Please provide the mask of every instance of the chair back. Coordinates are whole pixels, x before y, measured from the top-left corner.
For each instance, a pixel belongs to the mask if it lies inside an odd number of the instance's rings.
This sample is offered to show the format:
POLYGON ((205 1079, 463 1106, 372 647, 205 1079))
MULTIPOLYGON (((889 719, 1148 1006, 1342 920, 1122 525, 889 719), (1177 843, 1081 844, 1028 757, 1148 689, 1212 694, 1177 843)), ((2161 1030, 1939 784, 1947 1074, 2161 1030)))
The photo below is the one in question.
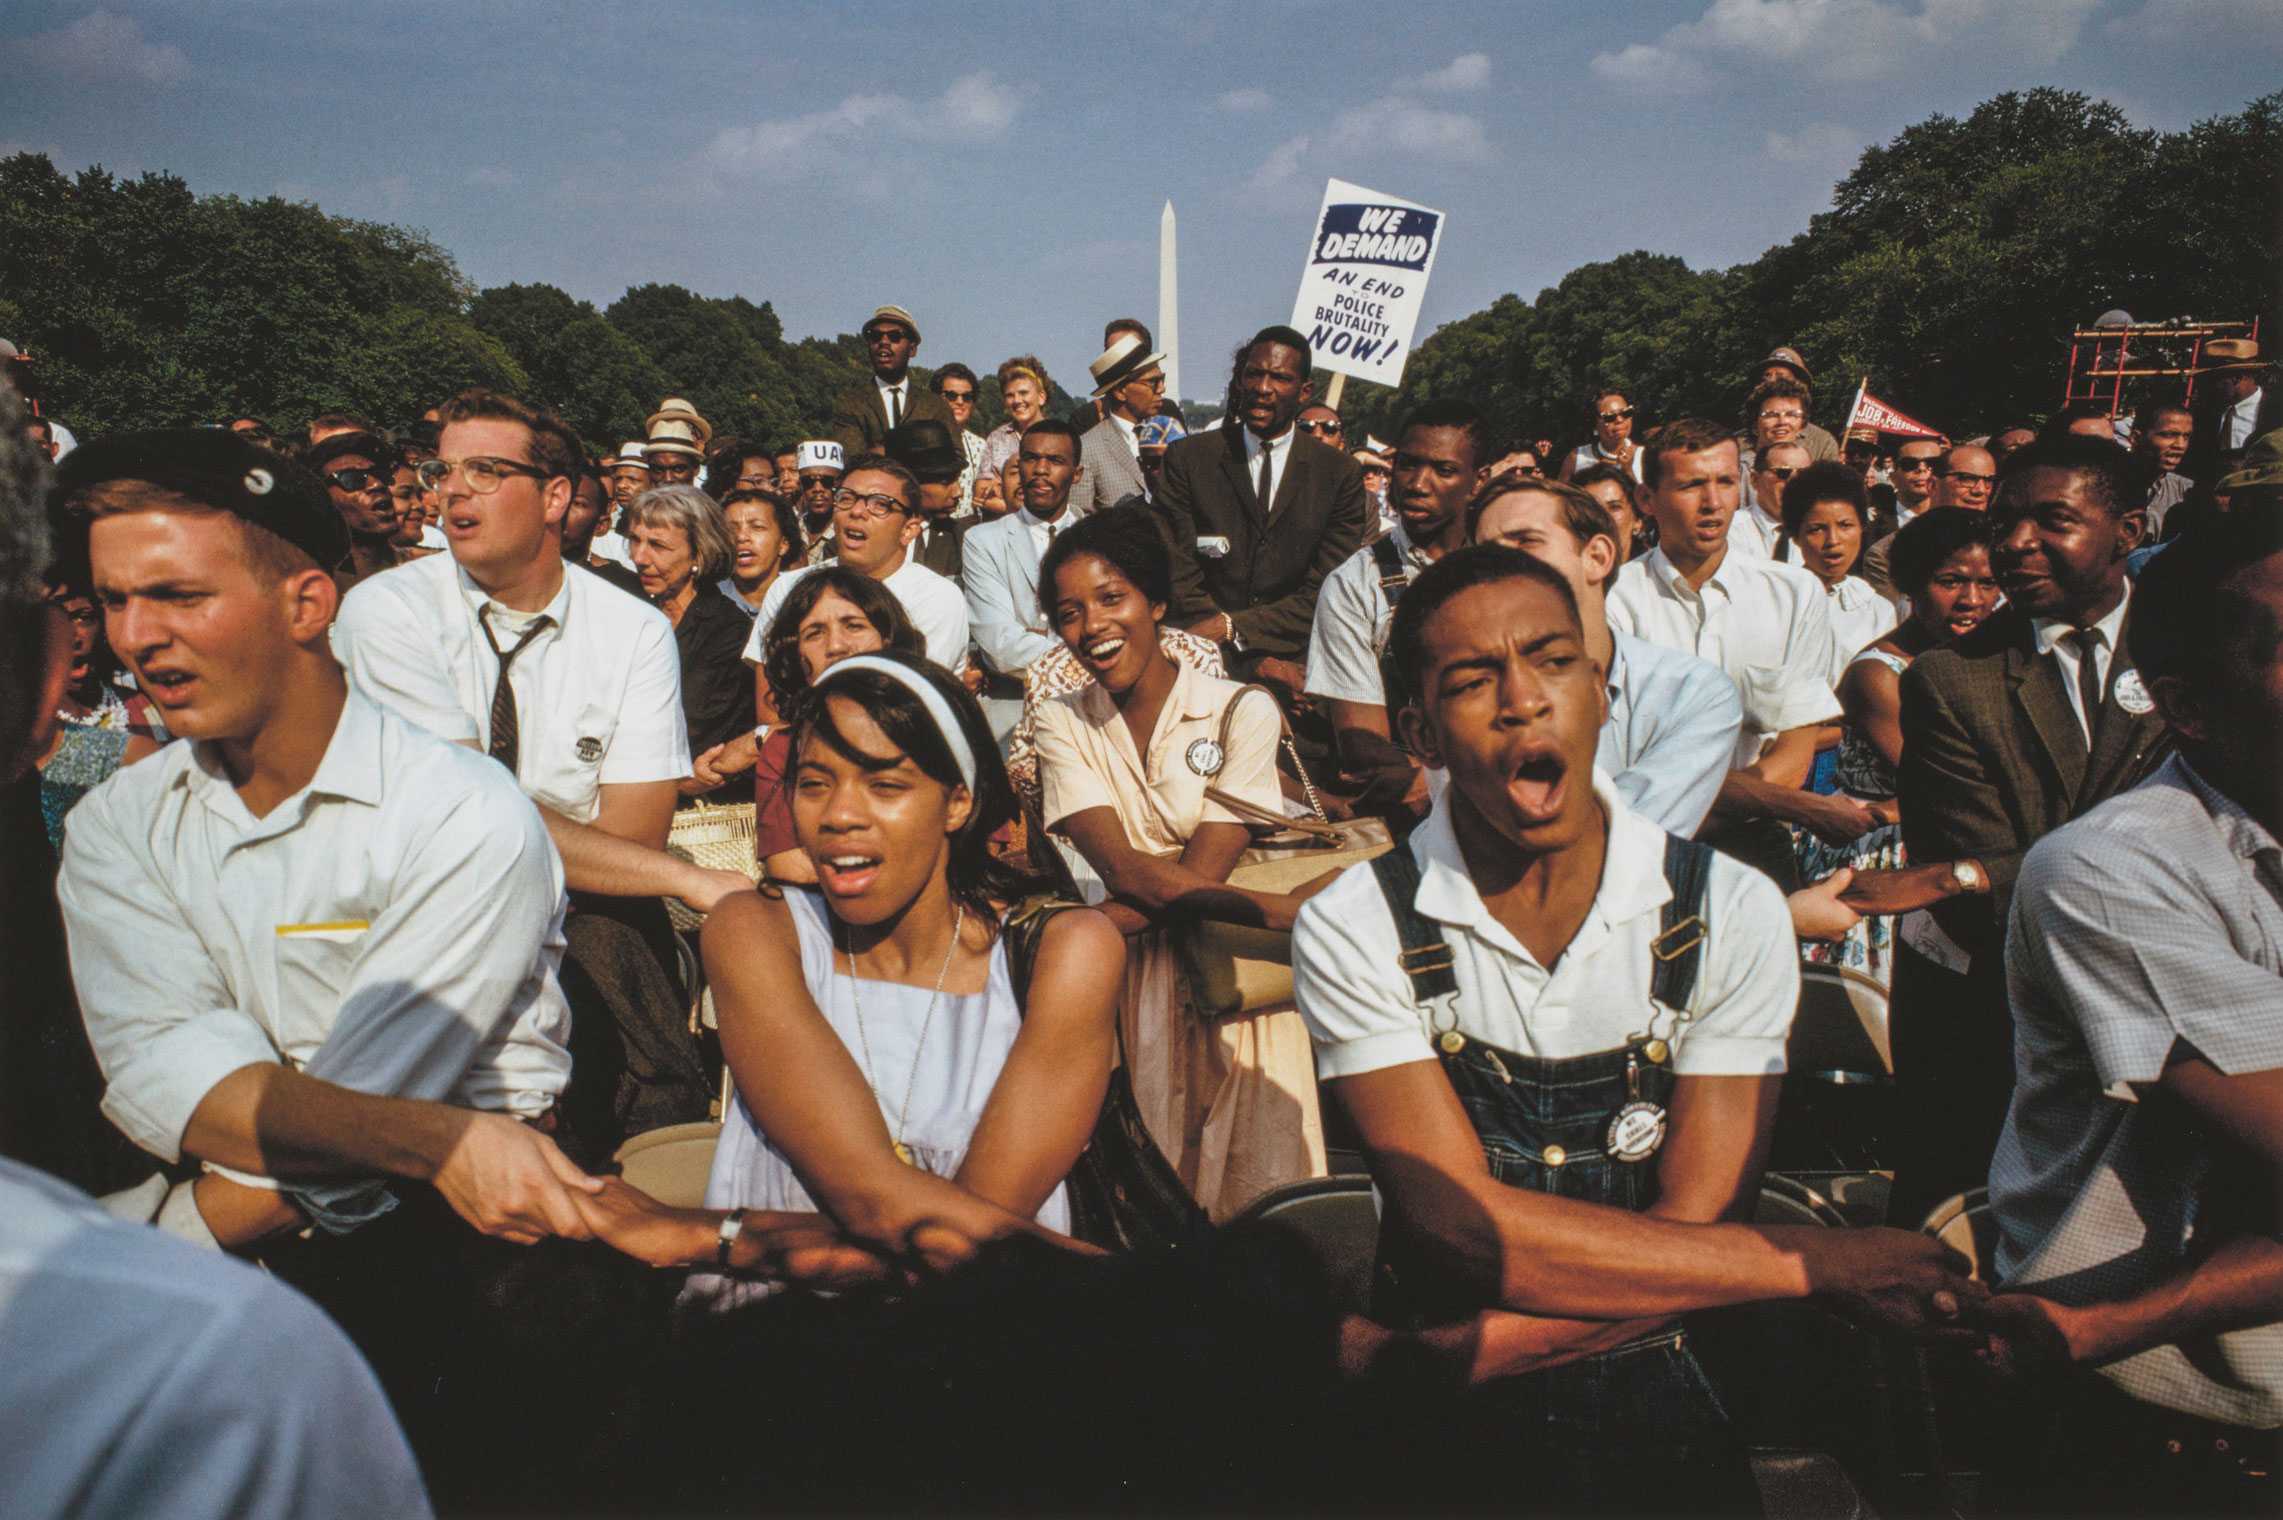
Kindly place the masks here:
POLYGON ((1334 1303, 1341 1312, 1369 1314, 1379 1235, 1379 1206, 1370 1178, 1364 1175, 1337 1175, 1285 1185, 1262 1195, 1231 1220, 1231 1226, 1254 1222, 1292 1233, 1320 1269, 1334 1303))

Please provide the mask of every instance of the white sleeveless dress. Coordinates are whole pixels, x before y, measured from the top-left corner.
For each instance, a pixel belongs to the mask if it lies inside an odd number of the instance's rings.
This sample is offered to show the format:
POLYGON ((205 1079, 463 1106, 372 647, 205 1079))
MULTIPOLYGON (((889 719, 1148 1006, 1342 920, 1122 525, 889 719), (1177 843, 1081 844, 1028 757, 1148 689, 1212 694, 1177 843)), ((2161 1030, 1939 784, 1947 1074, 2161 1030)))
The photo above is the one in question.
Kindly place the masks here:
MULTIPOLYGON (((1002 935, 992 950, 987 986, 976 994, 942 996, 923 1047, 918 1044, 931 996, 930 988, 864 979, 860 988, 864 1023, 876 1069, 868 1072, 892 1133, 910 1083, 909 1125, 902 1138, 920 1168, 946 1179, 956 1174, 1022 1024, 1002 935)), ((818 1209, 787 1157, 764 1135, 741 1094, 724 1121, 703 1201, 707 1207, 791 1211, 818 1209)), ((846 954, 835 943, 835 928, 818 892, 789 887, 783 895, 797 932, 806 987, 829 1023, 862 1070, 866 1043, 858 1034, 846 954)), ((689 1296, 724 1308, 773 1286, 702 1273, 690 1279, 689 1296)), ((1071 1216, 1065 1187, 1058 1185, 1035 1217, 1048 1229, 1067 1233, 1071 1216)))

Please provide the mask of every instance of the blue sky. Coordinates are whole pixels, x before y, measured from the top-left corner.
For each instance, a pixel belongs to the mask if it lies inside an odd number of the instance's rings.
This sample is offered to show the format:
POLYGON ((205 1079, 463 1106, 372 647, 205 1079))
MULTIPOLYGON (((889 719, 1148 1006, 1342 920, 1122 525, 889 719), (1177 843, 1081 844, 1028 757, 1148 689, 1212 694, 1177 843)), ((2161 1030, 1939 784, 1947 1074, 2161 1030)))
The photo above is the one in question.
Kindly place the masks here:
POLYGON ((791 336, 852 331, 881 300, 910 306, 926 334, 920 360, 986 366, 1031 349, 1074 391, 1110 315, 1155 317, 1157 214, 1170 196, 1182 220, 1183 392, 1213 395, 1234 341, 1289 314, 1311 220, 1328 175, 1441 208, 1450 217, 1419 335, 1511 291, 1529 297, 1579 263, 1645 247, 1711 266, 1748 258, 1801 228, 1863 148, 1938 110, 1960 115, 1999 90, 2053 83, 2110 99, 2142 125, 2169 129, 2234 109, 2283 78, 2283 0, 1649 0, 1625 5, 1258 0, 1243 8, 1175 0, 1144 6, 1010 3, 656 4, 226 0, 88 5, 11 0, 0 8, 0 152, 47 151, 62 165, 174 171, 199 191, 287 196, 428 230, 479 284, 546 280, 602 305, 644 280, 773 301, 791 336))

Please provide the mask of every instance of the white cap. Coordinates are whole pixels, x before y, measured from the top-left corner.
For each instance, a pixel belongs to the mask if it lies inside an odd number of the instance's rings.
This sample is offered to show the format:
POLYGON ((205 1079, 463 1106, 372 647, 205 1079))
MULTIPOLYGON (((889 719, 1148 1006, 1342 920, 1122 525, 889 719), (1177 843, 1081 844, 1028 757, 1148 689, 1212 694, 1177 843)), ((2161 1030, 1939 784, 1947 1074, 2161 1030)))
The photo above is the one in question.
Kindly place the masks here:
POLYGON ((827 440, 809 440, 800 443, 797 450, 797 469, 803 471, 814 469, 828 469, 841 472, 845 469, 843 448, 838 442, 827 440))

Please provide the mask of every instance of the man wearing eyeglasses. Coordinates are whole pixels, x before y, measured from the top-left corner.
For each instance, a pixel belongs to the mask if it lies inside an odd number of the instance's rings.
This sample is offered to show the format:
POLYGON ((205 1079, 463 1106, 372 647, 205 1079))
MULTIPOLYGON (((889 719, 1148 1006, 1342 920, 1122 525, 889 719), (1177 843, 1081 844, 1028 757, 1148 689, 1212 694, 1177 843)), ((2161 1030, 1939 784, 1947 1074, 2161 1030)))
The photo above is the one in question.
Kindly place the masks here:
POLYGON ((860 334, 871 366, 870 381, 836 399, 828 432, 851 458, 884 452, 888 431, 905 422, 928 418, 955 429, 959 426, 942 397, 912 379, 909 369, 922 341, 914 316, 899 305, 882 305, 865 323, 860 334))
POLYGON ((1752 464, 1750 493, 1731 521, 1727 541, 1732 552, 1761 558, 1791 560, 1790 545, 1782 534, 1781 507, 1783 489, 1789 481, 1812 462, 1804 445, 1789 440, 1763 446, 1752 464))
POLYGON ((326 484, 333 508, 349 531, 350 553, 347 561, 329 568, 342 595, 365 578, 395 567, 401 561, 395 538, 400 523, 390 484, 396 460, 395 450, 377 435, 361 432, 343 432, 326 437, 309 455, 309 462, 326 484))
POLYGON ((1145 335, 1120 331, 1090 367, 1095 383, 1094 398, 1103 405, 1104 417, 1081 436, 1081 470, 1073 493, 1078 515, 1108 507, 1131 496, 1150 497, 1151 488, 1141 466, 1138 427, 1158 413, 1164 399, 1163 353, 1152 350, 1145 335))
POLYGON ((678 962, 661 898, 675 896, 701 912, 748 883, 738 872, 705 870, 664 851, 680 780, 692 774, 673 628, 656 608, 564 563, 563 524, 585 464, 582 445, 558 419, 507 396, 474 389, 446 403, 438 455, 420 470, 441 501, 449 550, 362 583, 343 601, 332 642, 357 690, 423 728, 496 757, 538 804, 571 891, 564 984, 573 1009, 574 1081, 564 1101, 568 1120, 607 1151, 628 1134, 706 1117, 713 1085, 685 1023, 686 1007, 672 971, 678 962))
MULTIPOLYGON (((922 533, 921 483, 905 466, 882 454, 854 460, 833 494, 832 532, 837 564, 875 580, 895 596, 922 635, 929 658, 955 672, 964 665, 969 639, 967 600, 956 583, 919 563, 908 551, 922 533)), ((793 586, 809 571, 780 575, 764 598, 743 653, 747 664, 760 667, 765 637, 793 586)))
POLYGON ((975 515, 974 486, 984 449, 984 438, 970 427, 977 402, 977 380, 972 370, 964 364, 955 362, 939 368, 930 379, 930 388, 942 399, 951 415, 953 434, 960 446, 966 463, 959 480, 960 504, 953 515, 965 519, 975 515))

